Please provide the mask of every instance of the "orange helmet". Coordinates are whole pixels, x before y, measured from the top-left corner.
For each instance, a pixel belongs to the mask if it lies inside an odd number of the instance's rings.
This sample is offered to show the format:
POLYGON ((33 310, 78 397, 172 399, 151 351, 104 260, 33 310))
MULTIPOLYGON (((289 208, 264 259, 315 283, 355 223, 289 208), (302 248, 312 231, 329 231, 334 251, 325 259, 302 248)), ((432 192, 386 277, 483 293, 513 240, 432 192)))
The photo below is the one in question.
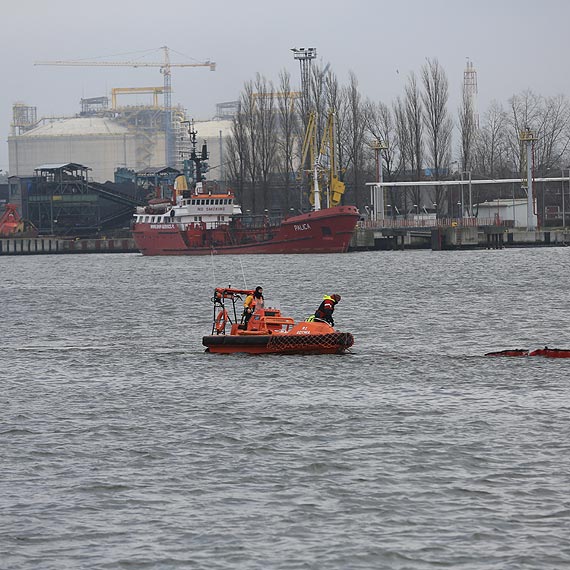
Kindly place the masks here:
POLYGON ((341 300, 341 296, 337 294, 333 294, 332 296, 331 294, 332 300, 333 298, 336 302, 337 303, 341 300))

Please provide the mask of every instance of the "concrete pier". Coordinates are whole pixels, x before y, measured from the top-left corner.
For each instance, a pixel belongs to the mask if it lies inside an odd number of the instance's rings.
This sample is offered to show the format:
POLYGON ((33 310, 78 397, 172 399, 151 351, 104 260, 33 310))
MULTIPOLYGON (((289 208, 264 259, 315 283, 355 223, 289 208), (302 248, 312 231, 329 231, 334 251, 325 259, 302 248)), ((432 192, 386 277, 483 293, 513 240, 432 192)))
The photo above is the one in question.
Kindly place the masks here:
POLYGON ((132 238, 94 239, 69 239, 54 237, 34 237, 12 238, 0 238, 0 255, 26 255, 49 254, 84 253, 114 253, 137 252, 139 251, 132 238))
POLYGON ((500 226, 487 225, 478 227, 470 226, 416 227, 373 228, 367 227, 357 227, 349 248, 350 251, 419 249, 446 250, 477 249, 501 249, 505 247, 522 247, 561 246, 570 245, 570 230, 562 228, 527 231, 523 229, 507 228, 500 226))

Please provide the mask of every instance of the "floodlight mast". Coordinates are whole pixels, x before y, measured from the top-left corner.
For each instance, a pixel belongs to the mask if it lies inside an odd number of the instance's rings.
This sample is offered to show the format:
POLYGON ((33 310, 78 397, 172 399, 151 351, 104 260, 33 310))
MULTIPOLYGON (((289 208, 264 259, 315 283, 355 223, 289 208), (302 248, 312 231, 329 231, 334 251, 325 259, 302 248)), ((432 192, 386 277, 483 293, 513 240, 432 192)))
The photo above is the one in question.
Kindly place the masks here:
POLYGON ((309 111, 309 92, 311 63, 317 56, 317 50, 313 47, 308 48, 293 48, 290 50, 294 53, 294 58, 299 61, 300 65, 301 77, 302 105, 302 113, 303 117, 307 116, 309 111))

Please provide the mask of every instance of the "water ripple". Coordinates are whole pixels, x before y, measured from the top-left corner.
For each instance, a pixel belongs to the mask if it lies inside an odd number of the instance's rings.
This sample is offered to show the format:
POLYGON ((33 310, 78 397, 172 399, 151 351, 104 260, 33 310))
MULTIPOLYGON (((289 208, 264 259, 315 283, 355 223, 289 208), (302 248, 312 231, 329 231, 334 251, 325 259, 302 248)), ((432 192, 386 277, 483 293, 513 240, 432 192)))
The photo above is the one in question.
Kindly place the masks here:
POLYGON ((279 256, 279 270, 274 272, 275 256, 256 256, 255 263, 230 257, 217 267, 219 283, 230 283, 243 274, 280 300, 283 311, 296 317, 312 313, 322 292, 339 291, 343 297, 336 316, 338 327, 354 332, 357 340, 352 354, 341 356, 220 356, 203 353, 200 338, 209 326, 212 260, 145 258, 135 255, 0 258, 0 291, 9 292, 11 311, 3 321, 7 334, 0 352, 2 379, 0 430, 2 473, 0 481, 0 566, 1 570, 154 569, 443 569, 486 570, 490 568, 551 569, 570 567, 570 443, 568 382, 570 361, 483 358, 485 352, 513 347, 570 346, 570 336, 561 324, 569 321, 570 266, 566 249, 477 252, 375 252, 343 256, 279 256), (551 300, 541 311, 527 311, 528 298, 551 300), (25 286, 14 286, 13 270, 25 286), (290 276, 304 276, 296 286, 290 276))

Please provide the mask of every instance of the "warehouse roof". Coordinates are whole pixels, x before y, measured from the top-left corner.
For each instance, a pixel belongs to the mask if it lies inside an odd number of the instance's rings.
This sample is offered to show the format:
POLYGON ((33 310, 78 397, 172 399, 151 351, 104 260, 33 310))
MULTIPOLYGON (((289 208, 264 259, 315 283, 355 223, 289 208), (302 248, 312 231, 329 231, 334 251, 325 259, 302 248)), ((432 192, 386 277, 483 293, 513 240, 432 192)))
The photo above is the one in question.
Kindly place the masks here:
POLYGON ((162 166, 163 167, 148 167, 137 172, 137 175, 151 175, 151 176, 160 174, 173 173, 180 173, 180 171, 174 168, 170 167, 166 167, 162 166))
POLYGON ((68 163, 44 164, 37 167, 34 170, 50 171, 63 169, 70 170, 91 170, 91 168, 85 166, 77 163, 70 162, 68 163))

